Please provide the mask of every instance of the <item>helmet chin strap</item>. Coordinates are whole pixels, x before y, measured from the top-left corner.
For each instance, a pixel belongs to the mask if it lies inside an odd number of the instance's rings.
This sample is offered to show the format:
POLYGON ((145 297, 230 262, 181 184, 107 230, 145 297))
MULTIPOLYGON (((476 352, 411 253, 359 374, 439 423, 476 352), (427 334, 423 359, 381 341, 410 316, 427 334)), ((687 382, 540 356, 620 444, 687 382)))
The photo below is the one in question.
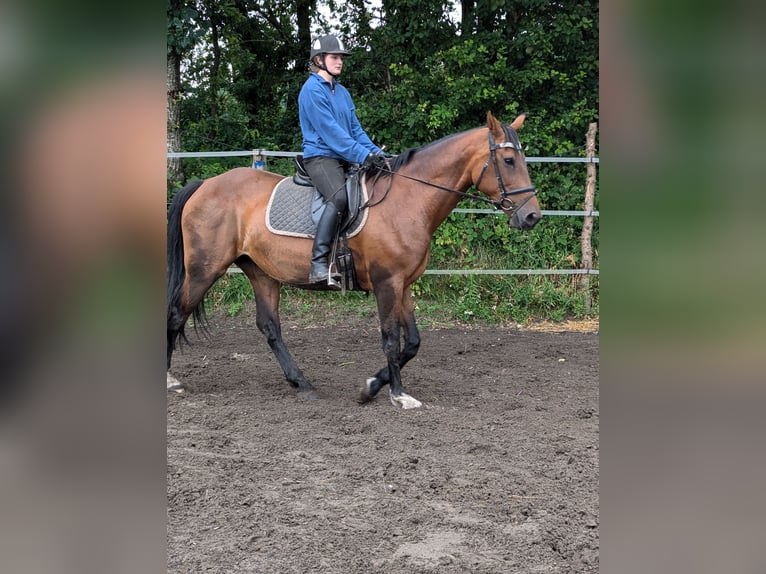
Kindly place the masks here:
POLYGON ((314 62, 317 67, 322 70, 328 73, 333 79, 337 79, 338 75, 333 73, 328 70, 326 66, 325 61, 326 54, 320 54, 319 56, 321 64, 316 64, 318 63, 314 62))

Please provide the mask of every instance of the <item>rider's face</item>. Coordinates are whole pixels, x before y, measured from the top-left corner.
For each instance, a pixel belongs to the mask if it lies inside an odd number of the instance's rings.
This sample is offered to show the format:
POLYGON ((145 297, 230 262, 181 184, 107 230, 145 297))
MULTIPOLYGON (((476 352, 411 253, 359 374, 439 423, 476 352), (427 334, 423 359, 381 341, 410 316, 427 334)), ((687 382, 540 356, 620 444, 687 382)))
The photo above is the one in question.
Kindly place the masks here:
POLYGON ((343 61, 344 59, 342 54, 325 54, 325 66, 329 72, 336 76, 340 74, 343 66, 343 61))

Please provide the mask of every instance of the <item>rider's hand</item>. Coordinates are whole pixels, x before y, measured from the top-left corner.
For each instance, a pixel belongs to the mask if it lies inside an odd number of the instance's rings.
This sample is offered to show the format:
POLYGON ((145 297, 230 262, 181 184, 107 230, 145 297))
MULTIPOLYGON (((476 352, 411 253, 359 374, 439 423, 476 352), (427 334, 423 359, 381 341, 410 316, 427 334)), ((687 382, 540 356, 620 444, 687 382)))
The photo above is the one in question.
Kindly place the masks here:
POLYGON ((386 159, 384 155, 375 153, 370 153, 365 160, 363 164, 363 168, 368 169, 372 168, 377 169, 387 169, 388 167, 386 159))

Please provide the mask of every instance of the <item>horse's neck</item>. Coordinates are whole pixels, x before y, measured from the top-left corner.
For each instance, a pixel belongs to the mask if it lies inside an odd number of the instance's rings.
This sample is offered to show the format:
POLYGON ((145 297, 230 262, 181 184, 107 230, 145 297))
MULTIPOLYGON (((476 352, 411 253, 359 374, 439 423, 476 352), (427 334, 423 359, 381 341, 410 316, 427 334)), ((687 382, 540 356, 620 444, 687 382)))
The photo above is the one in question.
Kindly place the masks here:
POLYGON ((487 149, 486 128, 476 128, 454 137, 446 139, 422 150, 422 156, 418 162, 417 171, 429 181, 460 192, 465 192, 473 183, 471 171, 473 166, 488 153, 487 149))
POLYGON ((418 158, 408 166, 413 176, 427 183, 422 183, 420 192, 425 210, 435 219, 434 223, 437 227, 458 204, 463 195, 473 183, 472 168, 484 150, 485 132, 478 128, 459 136, 423 150, 418 158))

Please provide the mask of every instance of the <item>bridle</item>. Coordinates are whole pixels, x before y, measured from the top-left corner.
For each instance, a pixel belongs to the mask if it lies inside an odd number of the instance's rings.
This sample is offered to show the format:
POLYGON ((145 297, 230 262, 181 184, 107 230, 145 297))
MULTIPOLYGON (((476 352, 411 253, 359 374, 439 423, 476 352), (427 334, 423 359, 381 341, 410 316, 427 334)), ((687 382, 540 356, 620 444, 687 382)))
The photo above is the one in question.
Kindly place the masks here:
MULTIPOLYGON (((507 125, 502 126, 507 141, 500 144, 496 143, 491 131, 489 133, 489 156, 483 167, 481 172, 474 185, 477 189, 488 167, 492 163, 497 181, 501 199, 495 200, 446 187, 429 181, 385 169, 379 171, 405 178, 445 191, 492 205, 495 209, 503 211, 512 216, 532 198, 536 195, 536 186, 530 186, 507 190, 503 181, 497 161, 496 149, 511 148, 521 152, 522 147, 515 131, 507 125), (511 197, 517 195, 532 192, 524 201, 519 204, 514 203, 511 197)), ((370 207, 381 202, 387 194, 388 188, 382 198, 372 204, 372 197, 364 207, 370 207)))
POLYGON ((516 133, 508 126, 504 125, 502 126, 507 142, 496 144, 491 130, 488 135, 489 143, 489 157, 485 163, 479 176, 474 185, 477 189, 485 173, 491 162, 493 166, 501 197, 499 201, 488 200, 495 206, 496 209, 504 211, 512 215, 534 196, 536 196, 536 186, 527 186, 510 190, 507 190, 503 181, 497 161, 496 150, 506 148, 512 148, 520 152, 522 151, 522 147, 516 133), (522 203, 518 205, 509 197, 528 192, 532 192, 522 203))

